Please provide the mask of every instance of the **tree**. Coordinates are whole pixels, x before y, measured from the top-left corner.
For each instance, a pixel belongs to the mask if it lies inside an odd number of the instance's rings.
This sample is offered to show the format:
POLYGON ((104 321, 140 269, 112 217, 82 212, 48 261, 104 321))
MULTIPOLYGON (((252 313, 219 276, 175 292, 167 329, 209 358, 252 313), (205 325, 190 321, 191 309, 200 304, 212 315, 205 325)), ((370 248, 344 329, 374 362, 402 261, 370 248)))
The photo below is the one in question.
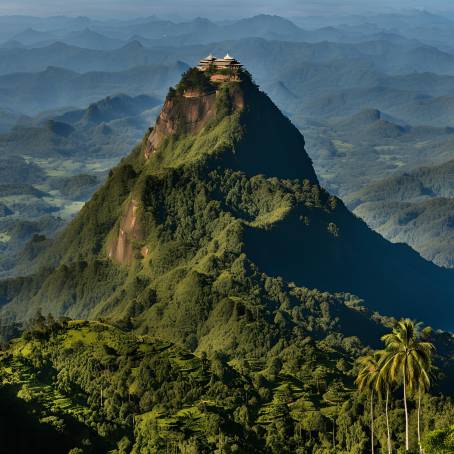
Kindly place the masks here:
POLYGON ((380 357, 380 367, 379 374, 376 381, 376 390, 381 396, 384 392, 386 396, 385 401, 385 414, 387 433, 387 446, 388 454, 391 454, 392 450, 390 429, 388 408, 389 410, 389 398, 390 392, 395 383, 392 376, 389 373, 389 368, 383 367, 387 362, 389 358, 389 352, 385 350, 379 351, 380 357))
POLYGON ((361 367, 355 382, 360 392, 364 392, 365 391, 370 393, 370 407, 371 429, 371 452, 374 453, 374 415, 373 411, 374 399, 374 392, 376 388, 376 385, 380 370, 380 353, 376 352, 374 354, 360 358, 359 362, 361 367))
POLYGON ((432 453, 433 452, 439 454, 449 454, 454 452, 454 424, 448 428, 442 429, 438 429, 428 433, 425 437, 424 445, 428 453, 432 453))
MULTIPOLYGON (((397 383, 402 383, 405 415, 405 450, 409 451, 409 431, 407 399, 408 395, 416 390, 421 391, 424 382, 425 386, 430 383, 429 372, 431 365, 431 357, 434 347, 432 343, 419 340, 420 336, 419 325, 408 319, 405 319, 398 322, 391 333, 384 335, 382 339, 385 343, 388 356, 382 366, 384 374, 397 383)), ((418 440, 421 450, 420 435, 418 432, 418 440)), ((418 427, 419 425, 419 413, 418 415, 418 427)))
POLYGON ((430 378, 429 373, 431 366, 431 359, 430 354, 428 358, 429 362, 420 366, 419 373, 416 382, 416 389, 418 402, 417 409, 417 428, 418 444, 420 452, 422 454, 423 450, 422 448, 421 435, 420 421, 421 411, 421 392, 427 392, 430 387, 430 378))

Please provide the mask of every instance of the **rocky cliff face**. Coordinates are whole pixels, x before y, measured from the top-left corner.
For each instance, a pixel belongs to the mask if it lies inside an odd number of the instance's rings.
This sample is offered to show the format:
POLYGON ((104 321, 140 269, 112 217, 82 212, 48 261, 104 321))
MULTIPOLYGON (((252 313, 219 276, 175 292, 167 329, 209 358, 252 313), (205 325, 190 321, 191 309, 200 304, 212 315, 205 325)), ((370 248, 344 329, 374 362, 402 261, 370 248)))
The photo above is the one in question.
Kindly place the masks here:
POLYGON ((109 258, 120 264, 131 264, 133 259, 134 247, 134 243, 143 240, 143 229, 137 213, 139 207, 137 201, 131 199, 126 206, 125 212, 121 218, 117 236, 112 240, 108 241, 107 249, 109 258))
POLYGON ((167 137, 177 133, 187 134, 199 132, 216 114, 216 91, 207 93, 199 90, 186 91, 182 96, 166 100, 154 127, 148 137, 144 153, 146 160, 158 149, 163 140, 167 137))

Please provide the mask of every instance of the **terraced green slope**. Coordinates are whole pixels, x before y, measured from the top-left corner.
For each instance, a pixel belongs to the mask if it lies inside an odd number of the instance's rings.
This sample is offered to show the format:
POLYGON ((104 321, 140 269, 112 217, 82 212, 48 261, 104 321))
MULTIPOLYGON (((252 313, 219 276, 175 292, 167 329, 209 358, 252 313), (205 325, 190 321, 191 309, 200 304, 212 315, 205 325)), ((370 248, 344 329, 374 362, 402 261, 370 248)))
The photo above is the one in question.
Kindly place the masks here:
MULTIPOLYGON (((38 452, 65 452, 77 446, 87 452, 157 452, 168 450, 196 449, 200 452, 213 452, 216 448, 235 449, 239 452, 263 452, 265 445, 264 433, 272 433, 275 422, 290 419, 295 425, 312 414, 322 418, 335 404, 326 393, 327 379, 337 377, 339 389, 345 398, 351 395, 351 380, 345 372, 335 371, 334 366, 342 354, 326 351, 308 340, 298 355, 312 355, 312 363, 329 370, 314 380, 306 366, 303 374, 289 363, 283 367, 278 363, 255 359, 228 362, 220 355, 198 358, 171 343, 147 336, 135 336, 100 322, 40 320, 0 355, 0 403, 4 406, 5 402, 22 411, 22 422, 27 415, 37 425, 38 452), (56 444, 43 450, 48 438, 56 444)), ((4 419, 2 423, 2 445, 16 452, 23 452, 13 434, 20 435, 26 428, 20 428, 20 421, 4 419)), ((348 358, 347 342, 343 355, 348 358)))

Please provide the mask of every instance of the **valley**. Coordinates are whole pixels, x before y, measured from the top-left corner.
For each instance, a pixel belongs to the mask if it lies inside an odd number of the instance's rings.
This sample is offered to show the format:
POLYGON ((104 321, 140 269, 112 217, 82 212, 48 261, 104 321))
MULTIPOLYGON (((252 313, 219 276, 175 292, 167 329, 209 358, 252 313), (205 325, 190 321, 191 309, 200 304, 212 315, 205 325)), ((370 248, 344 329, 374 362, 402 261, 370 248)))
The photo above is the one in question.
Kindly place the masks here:
POLYGON ((92 104, 86 109, 61 111, 26 119, 10 131, 0 134, 0 175, 2 179, 0 186, 0 202, 4 208, 0 221, 1 242, 0 247, 0 274, 8 275, 19 255, 31 238, 52 237, 64 225, 77 214, 96 189, 105 179, 109 172, 136 142, 156 116, 156 108, 160 100, 149 96, 130 97, 125 95, 117 95, 92 104))

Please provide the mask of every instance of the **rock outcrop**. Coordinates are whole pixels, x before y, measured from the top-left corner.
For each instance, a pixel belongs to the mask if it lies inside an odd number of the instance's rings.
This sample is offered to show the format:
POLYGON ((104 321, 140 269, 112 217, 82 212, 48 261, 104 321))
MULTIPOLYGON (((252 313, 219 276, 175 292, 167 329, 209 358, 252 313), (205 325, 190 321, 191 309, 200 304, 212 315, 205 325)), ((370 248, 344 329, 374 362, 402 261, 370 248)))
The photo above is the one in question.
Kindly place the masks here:
POLYGON ((124 214, 119 224, 118 233, 110 243, 108 246, 108 256, 117 263, 125 265, 131 263, 133 259, 134 249, 134 243, 143 240, 143 230, 140 222, 138 219, 138 211, 139 207, 137 202, 133 199, 128 202, 128 203, 124 214))

